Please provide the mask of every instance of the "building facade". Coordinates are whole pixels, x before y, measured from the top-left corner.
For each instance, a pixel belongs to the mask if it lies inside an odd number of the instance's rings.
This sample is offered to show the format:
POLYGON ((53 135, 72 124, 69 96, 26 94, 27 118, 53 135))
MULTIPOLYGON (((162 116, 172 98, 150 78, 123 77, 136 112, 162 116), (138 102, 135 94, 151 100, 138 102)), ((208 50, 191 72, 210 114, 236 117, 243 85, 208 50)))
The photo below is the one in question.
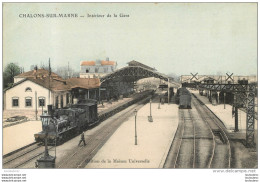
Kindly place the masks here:
POLYGON ((100 78, 105 75, 114 72, 117 68, 117 63, 114 61, 110 61, 107 57, 107 60, 93 61, 81 61, 80 66, 80 78, 100 78))
MULTIPOLYGON (((53 105, 54 108, 61 108, 69 106, 74 103, 81 99, 94 99, 98 100, 99 96, 99 90, 100 82, 98 78, 91 78, 87 79, 79 78, 72 78, 64 80, 59 77, 53 76, 55 77, 41 76, 37 72, 31 72, 35 76, 33 77, 27 75, 25 79, 21 75, 17 75, 20 80, 13 84, 13 86, 4 90, 4 106, 3 117, 4 119, 15 116, 25 116, 29 119, 39 119, 43 111, 46 110, 48 105, 53 105)), ((51 75, 57 75, 52 73, 51 75)))

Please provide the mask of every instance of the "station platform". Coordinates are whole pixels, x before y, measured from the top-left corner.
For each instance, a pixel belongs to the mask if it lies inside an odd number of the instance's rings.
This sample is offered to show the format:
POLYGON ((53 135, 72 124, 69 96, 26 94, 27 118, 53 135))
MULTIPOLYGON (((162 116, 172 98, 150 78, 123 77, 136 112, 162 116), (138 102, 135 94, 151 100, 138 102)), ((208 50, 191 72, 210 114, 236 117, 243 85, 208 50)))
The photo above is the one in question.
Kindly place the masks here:
MULTIPOLYGON (((236 118, 232 117, 232 106, 228 104, 223 105, 225 104, 212 105, 209 101, 209 99, 205 96, 201 96, 199 93, 199 91, 191 90, 190 91, 190 92, 197 96, 216 116, 221 120, 229 132, 229 135, 231 139, 246 139, 246 114, 243 110, 239 109, 238 112, 238 126, 239 130, 238 132, 234 132, 235 126, 235 119, 236 118)), ((258 140, 257 137, 257 120, 255 120, 255 138, 256 144, 258 140)))
MULTIPOLYGON (((34 135, 34 134, 39 132, 42 131, 42 123, 39 118, 39 120, 38 120, 16 121, 12 122, 3 121, 2 125, 3 127, 3 155, 7 154, 21 148, 34 142, 35 142, 34 135)), ((117 101, 113 101, 112 103, 104 102, 103 107, 100 103, 98 106, 98 112, 103 112, 114 107, 115 107, 119 104, 126 102, 132 98, 122 98, 124 99, 120 99, 117 101)))
POLYGON ((35 121, 29 121, 22 123, 3 128, 2 133, 3 131, 3 146, 2 144, 3 150, 3 155, 4 155, 18 149, 22 147, 30 144, 34 142, 35 142, 34 135, 36 133, 40 132, 42 129, 42 122, 39 120, 35 121))
POLYGON ((158 101, 154 100, 151 105, 153 122, 148 122, 148 117, 150 114, 150 103, 148 103, 138 110, 136 122, 137 124, 137 145, 135 145, 135 117, 133 116, 124 122, 110 138, 87 165, 85 168, 162 168, 166 158, 173 139, 178 126, 178 105, 174 104, 167 104, 160 105, 160 109, 158 109, 158 101))
POLYGON ((123 99, 118 99, 118 101, 114 101, 109 103, 110 102, 105 101, 105 103, 104 101, 102 106, 102 104, 98 104, 98 112, 101 113, 106 111, 107 110, 112 109, 118 105, 120 104, 131 100, 131 98, 121 98, 123 99))

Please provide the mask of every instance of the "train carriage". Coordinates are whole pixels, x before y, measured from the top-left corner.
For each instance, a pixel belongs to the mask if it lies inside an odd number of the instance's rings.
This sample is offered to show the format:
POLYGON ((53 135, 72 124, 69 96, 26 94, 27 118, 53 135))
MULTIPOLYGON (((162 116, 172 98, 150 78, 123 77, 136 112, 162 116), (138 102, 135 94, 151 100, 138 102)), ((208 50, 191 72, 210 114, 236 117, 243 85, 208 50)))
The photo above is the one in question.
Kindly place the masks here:
POLYGON ((179 103, 179 109, 191 109, 191 95, 189 91, 184 87, 181 87, 183 88, 179 88, 177 91, 176 98, 176 100, 175 100, 178 105, 179 103))

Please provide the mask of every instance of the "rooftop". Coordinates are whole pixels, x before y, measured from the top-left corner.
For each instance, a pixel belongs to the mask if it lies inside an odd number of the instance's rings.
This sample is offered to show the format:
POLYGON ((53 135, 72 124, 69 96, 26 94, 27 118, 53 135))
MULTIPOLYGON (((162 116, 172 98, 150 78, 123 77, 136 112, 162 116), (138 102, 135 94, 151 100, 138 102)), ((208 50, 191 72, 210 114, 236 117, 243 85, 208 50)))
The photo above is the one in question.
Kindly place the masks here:
POLYGON ((96 62, 95 64, 95 61, 81 61, 80 64, 80 66, 95 66, 96 62))
POLYGON ((100 85, 100 80, 97 78, 69 78, 71 79, 67 79, 66 82, 70 89, 77 88, 90 89, 94 88, 98 88, 100 85))
POLYGON ((114 65, 117 63, 115 61, 103 60, 101 61, 81 61, 80 66, 93 66, 101 64, 102 66, 105 65, 114 65))
POLYGON ((101 65, 115 65, 116 62, 114 61, 101 61, 101 65))
POLYGON ((27 80, 31 81, 45 88, 49 89, 53 91, 68 91, 74 88, 78 88, 89 89, 98 88, 100 85, 100 80, 97 78, 71 78, 66 80, 54 78, 45 77, 35 78, 28 77, 12 85, 12 87, 5 89, 5 91, 10 89, 22 83, 27 80))
POLYGON ((143 64, 137 61, 133 60, 133 61, 128 62, 128 66, 138 66, 151 70, 156 71, 156 69, 143 64))
MULTIPOLYGON (((14 77, 18 78, 16 77, 29 78, 33 78, 37 77, 40 78, 44 78, 49 76, 49 71, 45 69, 41 68, 42 69, 36 69, 26 72, 20 74, 14 77)), ((58 78, 63 79, 60 76, 53 72, 51 72, 51 77, 56 78, 58 78)))

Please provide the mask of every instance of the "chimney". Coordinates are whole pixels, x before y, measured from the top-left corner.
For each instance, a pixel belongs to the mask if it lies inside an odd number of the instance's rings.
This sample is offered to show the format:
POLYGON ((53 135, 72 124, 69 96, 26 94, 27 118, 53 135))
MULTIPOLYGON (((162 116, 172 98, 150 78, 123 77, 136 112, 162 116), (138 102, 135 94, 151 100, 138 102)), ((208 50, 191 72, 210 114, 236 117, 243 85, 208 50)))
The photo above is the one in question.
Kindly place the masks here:
POLYGON ((106 61, 109 61, 109 57, 108 58, 107 56, 106 61))
POLYGON ((37 69, 38 71, 37 64, 34 68, 33 74, 35 78, 36 80, 37 78, 37 69))

